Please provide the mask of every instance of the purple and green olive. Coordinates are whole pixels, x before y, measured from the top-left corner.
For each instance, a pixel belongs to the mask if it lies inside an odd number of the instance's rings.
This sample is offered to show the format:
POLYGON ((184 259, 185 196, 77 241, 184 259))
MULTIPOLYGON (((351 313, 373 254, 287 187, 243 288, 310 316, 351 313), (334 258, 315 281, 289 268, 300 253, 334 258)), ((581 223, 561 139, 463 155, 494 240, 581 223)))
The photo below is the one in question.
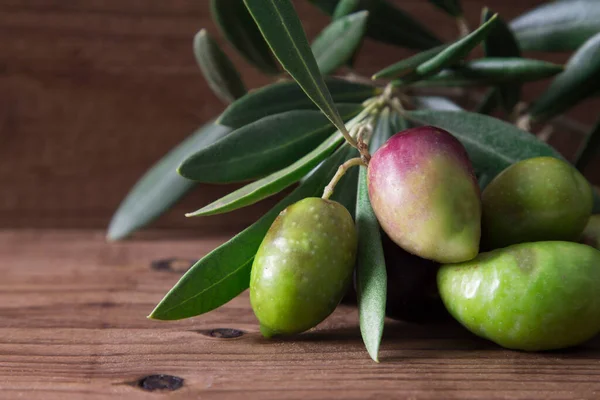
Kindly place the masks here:
POLYGON ((250 286, 250 298, 253 310, 259 321, 262 334, 266 337, 301 333, 317 325, 332 313, 341 300, 351 282, 357 247, 357 236, 353 219, 347 210, 339 203, 319 198, 306 198, 286 208, 273 223, 260 246, 252 266, 250 286))
POLYGON ((440 264, 420 258, 407 252, 395 244, 386 234, 382 232, 382 242, 386 264, 387 278, 387 290, 386 315, 391 318, 416 323, 425 323, 442 321, 448 319, 449 315, 444 306, 439 296, 436 283, 436 276, 440 264))
POLYGON ((437 278, 439 292, 446 307, 453 317, 473 333, 507 348, 531 351, 559 349, 581 344, 600 332, 600 251, 586 245, 569 242, 551 241, 519 244, 485 253, 470 261, 441 266, 437 278))
POLYGON ((537 157, 518 162, 509 167, 497 176, 485 189, 482 194, 483 211, 482 224, 482 243, 486 248, 495 249, 518 243, 554 240, 574 241, 578 240, 592 212, 593 198, 591 186, 577 170, 565 162, 551 157, 537 157))
POLYGON ((368 168, 368 187, 371 204, 381 226, 393 241, 407 251, 420 257, 444 263, 465 261, 475 257, 479 249, 481 218, 481 203, 479 187, 466 151, 459 141, 446 131, 428 126, 410 129, 393 135, 371 158, 368 168))

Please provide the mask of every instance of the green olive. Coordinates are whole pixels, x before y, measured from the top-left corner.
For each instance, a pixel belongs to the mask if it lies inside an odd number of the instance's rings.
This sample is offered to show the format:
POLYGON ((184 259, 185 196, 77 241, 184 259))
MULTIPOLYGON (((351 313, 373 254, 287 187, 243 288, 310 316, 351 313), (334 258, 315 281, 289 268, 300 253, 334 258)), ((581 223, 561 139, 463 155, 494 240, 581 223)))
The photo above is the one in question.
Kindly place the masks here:
POLYGON ((558 349, 580 344, 600 332, 600 251, 589 246, 577 243, 556 241, 519 244, 485 253, 470 261, 442 266, 438 272, 437 281, 440 294, 445 305, 451 315, 472 332, 507 348, 531 351, 558 349))
POLYGON ((351 282, 357 247, 357 235, 353 220, 348 211, 339 203, 319 198, 306 198, 290 206, 281 213, 272 225, 260 246, 253 263, 250 286, 250 298, 253 310, 261 325, 261 331, 265 337, 300 333, 314 327, 332 313, 341 300, 351 282))
POLYGON ((591 187, 584 177, 574 168, 565 162, 551 157, 539 157, 525 160, 514 164, 497 176, 485 189, 482 194, 483 211, 482 222, 482 240, 485 248, 493 249, 507 246, 512 244, 537 241, 558 240, 574 241, 578 240, 592 212, 593 200, 591 187))

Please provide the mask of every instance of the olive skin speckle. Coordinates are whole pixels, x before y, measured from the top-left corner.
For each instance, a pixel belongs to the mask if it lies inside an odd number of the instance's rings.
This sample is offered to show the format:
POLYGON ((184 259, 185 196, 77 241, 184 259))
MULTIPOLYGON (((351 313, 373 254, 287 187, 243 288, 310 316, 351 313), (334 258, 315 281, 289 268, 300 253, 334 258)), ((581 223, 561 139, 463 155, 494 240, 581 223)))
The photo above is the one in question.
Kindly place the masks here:
POLYGON ((357 236, 353 219, 347 210, 339 203, 319 198, 306 198, 290 206, 275 220, 261 244, 253 262, 250 286, 250 298, 253 310, 260 323, 262 333, 266 337, 301 333, 317 325, 333 312, 350 285, 357 251, 357 236))

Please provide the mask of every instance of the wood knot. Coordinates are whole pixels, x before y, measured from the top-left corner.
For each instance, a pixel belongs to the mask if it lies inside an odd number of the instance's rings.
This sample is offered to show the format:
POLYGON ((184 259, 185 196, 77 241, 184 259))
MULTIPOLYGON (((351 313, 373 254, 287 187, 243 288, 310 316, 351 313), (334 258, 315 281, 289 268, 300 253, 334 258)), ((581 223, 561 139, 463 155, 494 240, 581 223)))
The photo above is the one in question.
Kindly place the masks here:
POLYGON ((223 339, 228 339, 241 337, 245 332, 236 329, 226 328, 218 328, 210 330, 200 331, 200 333, 206 336, 223 339))
POLYGON ((185 379, 179 377, 168 375, 160 374, 155 375, 150 375, 143 378, 139 380, 138 385, 141 389, 148 391, 155 391, 159 390, 164 391, 173 391, 178 389, 182 387, 185 379))
POLYGON ((154 270, 158 271, 181 272, 185 272, 197 262, 194 260, 185 259, 177 258, 167 258, 165 259, 160 259, 152 261, 150 267, 154 270))

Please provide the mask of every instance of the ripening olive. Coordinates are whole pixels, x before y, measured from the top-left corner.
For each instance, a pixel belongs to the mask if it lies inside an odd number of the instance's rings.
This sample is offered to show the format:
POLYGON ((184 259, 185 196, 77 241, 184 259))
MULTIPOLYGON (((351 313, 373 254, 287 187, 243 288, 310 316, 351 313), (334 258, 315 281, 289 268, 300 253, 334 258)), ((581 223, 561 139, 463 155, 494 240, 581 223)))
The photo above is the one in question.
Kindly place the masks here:
POLYGON ((558 349, 580 344, 600 332, 600 251, 579 243, 552 241, 519 244, 481 254, 476 258, 467 262, 442 266, 439 271, 437 279, 439 291, 446 308, 459 322, 472 332, 507 348, 531 351, 558 349))
POLYGON ((591 214, 593 203, 592 189, 585 178, 574 168, 565 162, 551 157, 538 157, 517 162, 500 173, 484 190, 482 196, 483 207, 482 228, 482 241, 485 247, 491 249, 503 247, 513 244, 526 242, 556 240, 574 241, 578 240, 591 214))
POLYGON ((252 266, 250 288, 250 298, 253 310, 261 325, 261 331, 265 337, 300 333, 314 327, 332 313, 344 295, 351 281, 357 251, 357 235, 353 220, 348 211, 339 203, 319 198, 306 198, 286 208, 273 223, 260 246, 252 266))
POLYGON ((466 151, 459 141, 446 131, 428 126, 410 129, 397 133, 372 155, 368 168, 368 189, 372 207, 383 229, 395 243, 409 252, 420 257, 440 262, 458 262, 471 259, 477 255, 479 247, 481 218, 481 204, 479 187, 466 151))

